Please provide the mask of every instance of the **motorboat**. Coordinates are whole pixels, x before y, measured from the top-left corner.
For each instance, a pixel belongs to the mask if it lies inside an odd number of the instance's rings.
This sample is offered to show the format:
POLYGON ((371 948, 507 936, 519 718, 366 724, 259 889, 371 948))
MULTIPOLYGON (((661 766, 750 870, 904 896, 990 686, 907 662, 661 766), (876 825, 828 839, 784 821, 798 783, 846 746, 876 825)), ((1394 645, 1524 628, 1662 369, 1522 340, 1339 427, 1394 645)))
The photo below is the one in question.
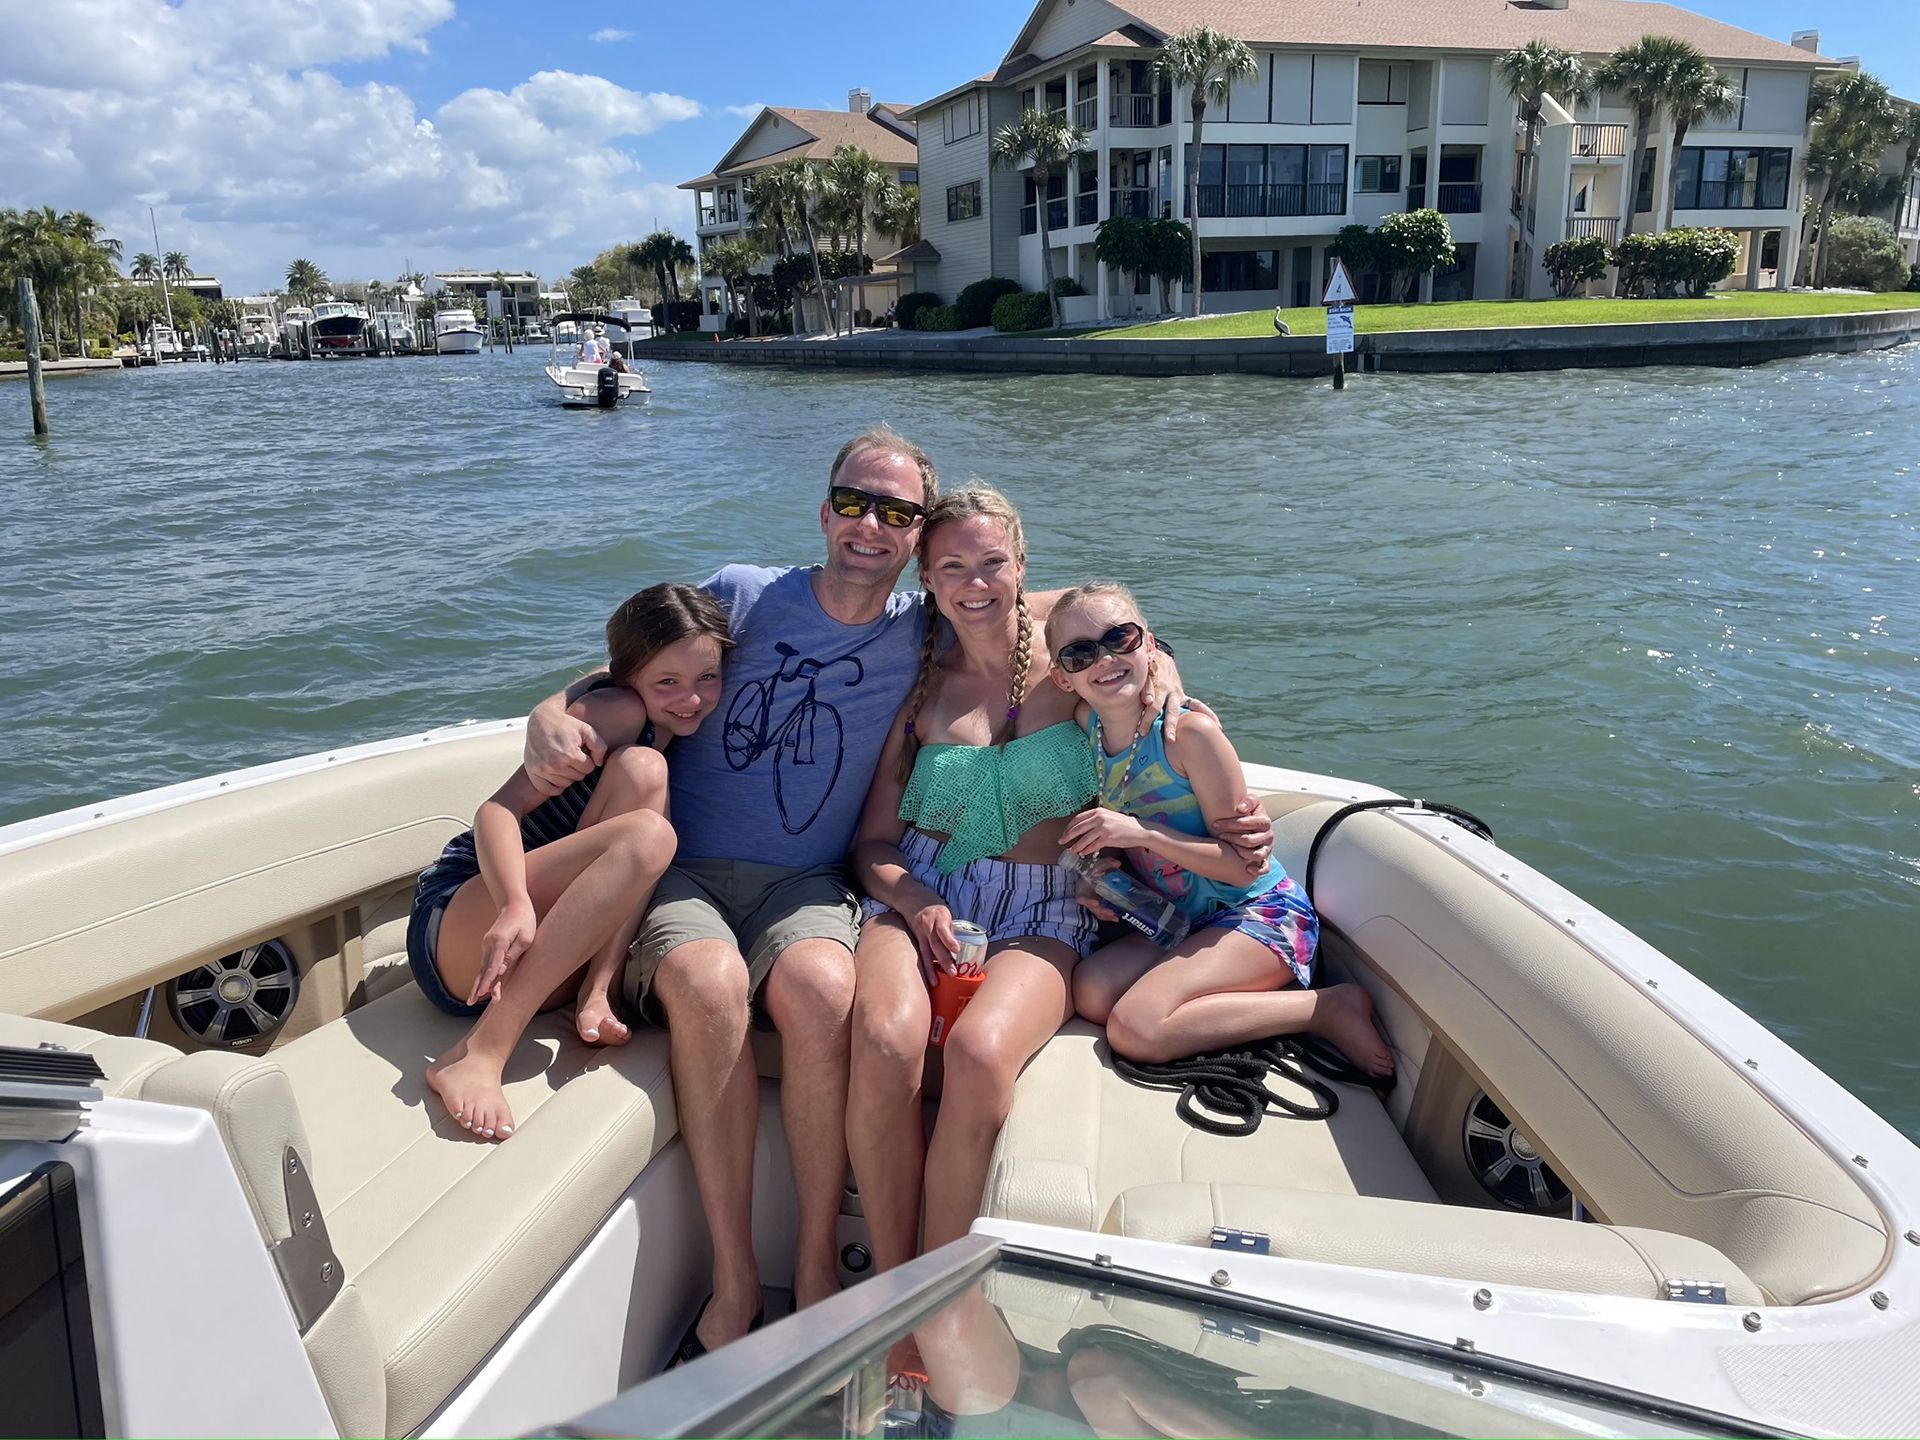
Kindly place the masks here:
POLYGON ((403 953, 413 881, 520 758, 522 721, 477 722, 236 771, 0 827, 0 1140, 0 1275, 45 1281, 0 1287, 0 1331, 17 1341, 3 1404, 12 1428, 32 1433, 456 1436, 513 1433, 768 1435, 951 1434, 985 1411, 993 1433, 1500 1435, 1903 1434, 1920 1429, 1920 1151, 1891 1125, 1686 969, 1442 809, 1334 777, 1249 765, 1248 781, 1275 820, 1276 852, 1318 905, 1327 978, 1365 985, 1397 1063, 1392 1090, 1329 1083, 1337 1109, 1276 1074, 1267 1087, 1309 1111, 1227 1135, 1187 1123, 1176 1095, 1127 1083, 1094 1028, 1070 1021, 1020 1077, 970 1236, 876 1277, 851 1186, 839 1217, 843 1294, 785 1319, 795 1221, 777 1092, 778 1037, 753 1034, 761 1076, 754 1240, 772 1323, 681 1370, 658 1373, 707 1286, 710 1248, 673 1102, 667 1035, 642 1025, 623 1048, 585 1048, 564 1013, 538 1018, 507 1071, 515 1135, 491 1145, 457 1128, 424 1088, 422 1069, 465 1031, 418 992, 403 953), (925 1385, 888 1386, 889 1352, 912 1333, 925 1385))
POLYGON ((282 356, 286 358, 304 358, 309 352, 311 341, 308 328, 315 317, 315 309, 304 305, 289 306, 283 313, 280 328, 281 341, 280 346, 282 356))
POLYGON ((481 350, 484 334, 473 310, 467 306, 439 311, 434 318, 436 352, 440 354, 476 354, 481 350))
POLYGON ((566 345, 577 344, 581 331, 580 325, 572 319, 561 319, 552 326, 551 339, 556 343, 566 345))
POLYGON ((242 353, 259 358, 270 356, 280 325, 274 315, 274 302, 271 296, 247 297, 241 301, 242 311, 238 335, 238 343, 242 353))
POLYGON ((162 321, 156 320, 149 325, 145 354, 149 363, 175 363, 183 361, 185 350, 174 327, 162 321))
POLYGON ((601 364, 584 359, 587 342, 595 338, 595 328, 605 323, 585 313, 562 317, 580 338, 577 345, 562 346, 558 338, 561 325, 556 323, 545 375, 558 390, 561 404, 568 408, 612 409, 632 397, 651 394, 643 373, 615 354, 616 364, 601 364))
POLYGON ((612 302, 605 307, 605 314, 599 318, 605 329, 605 337, 615 350, 632 359, 634 342, 650 337, 652 330, 652 314, 650 308, 636 299, 627 297, 612 302))
POLYGON ((411 321, 405 314, 395 311, 376 312, 369 321, 369 342, 377 353, 394 354, 414 354, 418 344, 411 321))
POLYGON ((312 353, 318 358, 335 358, 367 355, 371 350, 367 313, 361 305, 342 301, 329 301, 316 306, 309 327, 312 343, 312 353))

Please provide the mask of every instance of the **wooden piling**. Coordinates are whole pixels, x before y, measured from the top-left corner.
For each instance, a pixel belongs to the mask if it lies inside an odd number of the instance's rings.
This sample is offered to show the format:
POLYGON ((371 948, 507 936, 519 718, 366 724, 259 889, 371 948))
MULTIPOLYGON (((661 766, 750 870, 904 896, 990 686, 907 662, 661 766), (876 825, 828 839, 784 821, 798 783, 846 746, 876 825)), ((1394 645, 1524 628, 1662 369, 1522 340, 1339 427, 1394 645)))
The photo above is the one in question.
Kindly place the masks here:
POLYGON ((42 364, 40 315, 31 282, 27 277, 18 279, 18 300, 25 342, 33 433, 37 438, 50 435, 45 398, 42 364))

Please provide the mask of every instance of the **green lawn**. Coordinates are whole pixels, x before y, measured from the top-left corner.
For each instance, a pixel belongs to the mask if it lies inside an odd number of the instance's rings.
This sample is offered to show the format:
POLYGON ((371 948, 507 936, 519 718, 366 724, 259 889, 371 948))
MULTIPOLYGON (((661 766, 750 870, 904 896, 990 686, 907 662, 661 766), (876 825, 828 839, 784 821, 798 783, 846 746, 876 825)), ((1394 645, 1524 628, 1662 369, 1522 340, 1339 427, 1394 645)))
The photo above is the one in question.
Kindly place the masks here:
MULTIPOLYGON (((1362 332, 1632 323, 1831 314, 1920 307, 1920 292, 1894 292, 1875 295, 1728 291, 1698 300, 1657 300, 1585 299, 1534 301, 1487 301, 1402 305, 1355 305, 1356 330, 1362 332)), ((1269 337, 1274 333, 1271 309, 1075 332, 1077 338, 1108 340, 1177 340, 1269 337)), ((1317 306, 1282 311, 1293 335, 1324 334, 1324 311, 1317 306)))

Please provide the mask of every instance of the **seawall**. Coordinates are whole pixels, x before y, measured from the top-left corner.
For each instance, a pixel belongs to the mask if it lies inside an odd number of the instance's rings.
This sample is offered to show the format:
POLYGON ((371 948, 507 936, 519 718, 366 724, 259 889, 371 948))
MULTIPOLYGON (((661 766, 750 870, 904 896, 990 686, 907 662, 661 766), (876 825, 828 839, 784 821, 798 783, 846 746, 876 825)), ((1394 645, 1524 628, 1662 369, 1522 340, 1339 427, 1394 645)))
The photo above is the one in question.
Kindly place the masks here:
MULTIPOLYGON (((1887 347, 1920 338, 1920 308, 1828 315, 1620 324, 1381 332, 1358 335, 1349 371, 1480 372, 1677 365, 1741 366, 1789 357, 1887 347)), ((639 345, 642 362, 660 360, 799 368, 976 373, 1090 373, 1148 377, 1237 373, 1308 377, 1328 375, 1332 366, 1321 336, 1212 340, 1093 340, 980 337, 961 339, 907 333, 847 340, 760 340, 716 343, 680 342, 639 345)))

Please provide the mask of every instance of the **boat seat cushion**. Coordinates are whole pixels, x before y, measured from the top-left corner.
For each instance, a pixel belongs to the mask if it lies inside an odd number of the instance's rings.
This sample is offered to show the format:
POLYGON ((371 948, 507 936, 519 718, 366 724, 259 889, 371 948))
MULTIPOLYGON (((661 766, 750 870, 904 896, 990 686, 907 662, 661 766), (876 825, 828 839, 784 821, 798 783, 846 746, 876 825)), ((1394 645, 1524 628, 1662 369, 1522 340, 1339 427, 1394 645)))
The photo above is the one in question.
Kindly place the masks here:
MULTIPOLYGON (((1098 1028, 1075 1019, 1049 1042, 1022 1073, 991 1164, 984 1212, 1001 1218, 1095 1230, 1119 1194, 1138 1186, 1174 1181, 1264 1184, 1300 1190, 1431 1202, 1435 1194, 1377 1097, 1365 1087, 1337 1086, 1340 1107, 1329 1121, 1298 1121, 1271 1115, 1250 1138, 1215 1136, 1189 1126, 1176 1115, 1174 1094, 1133 1086, 1116 1075, 1098 1028)), ((1307 1093, 1275 1079, 1275 1093, 1307 1093)))
POLYGON ((138 1038, 111 1035, 78 1026, 0 1012, 0 1045, 32 1049, 47 1044, 92 1055, 106 1076, 100 1085, 103 1095, 138 1099, 148 1075, 180 1057, 181 1051, 160 1042, 138 1038))
POLYGON ((677 1132, 664 1032, 642 1030, 624 1047, 590 1049, 573 1036, 570 1010, 537 1017, 508 1067, 506 1093, 518 1126, 507 1143, 477 1141, 452 1122, 424 1086, 424 1066, 459 1040, 469 1023, 438 1011, 409 984, 274 1052, 296 1096, 313 1152, 313 1179, 335 1250, 363 1302, 386 1373, 386 1432, 397 1436, 415 1429, 487 1355, 596 1229, 648 1163, 677 1132))
POLYGON ((1730 1305, 1769 1304, 1763 1290, 1723 1253, 1700 1241, 1660 1231, 1602 1225, 1516 1212, 1230 1183, 1173 1183, 1136 1187, 1117 1197, 1100 1227, 1107 1233, 1205 1247, 1215 1226, 1266 1233, 1274 1256, 1436 1276, 1474 1282, 1647 1299, 1665 1299, 1668 1279, 1724 1283, 1730 1305))

